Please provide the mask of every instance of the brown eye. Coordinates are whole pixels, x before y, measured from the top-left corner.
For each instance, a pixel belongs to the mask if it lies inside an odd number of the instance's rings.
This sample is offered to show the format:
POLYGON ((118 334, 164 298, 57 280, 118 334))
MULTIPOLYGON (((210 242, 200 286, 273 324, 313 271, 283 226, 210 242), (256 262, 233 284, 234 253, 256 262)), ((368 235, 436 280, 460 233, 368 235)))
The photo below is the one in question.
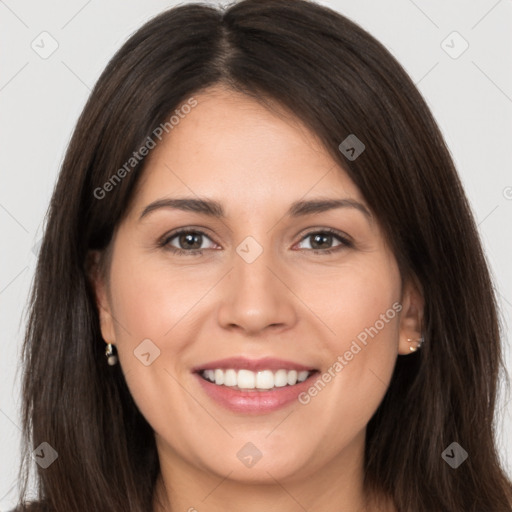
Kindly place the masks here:
POLYGON ((211 240, 204 232, 193 230, 180 230, 164 237, 159 245, 164 248, 169 250, 177 254, 189 254, 187 255, 201 254, 203 249, 214 248, 215 243, 211 242, 213 246, 207 247, 202 246, 206 240, 211 240))
POLYGON ((305 249, 311 249, 314 253, 318 252, 327 254, 348 247, 352 247, 353 245, 347 238, 337 231, 329 229, 325 229, 308 233, 303 237, 301 241, 309 240, 309 247, 305 247, 305 249), (337 241, 336 245, 332 244, 337 241))
POLYGON ((189 233, 185 234, 180 234, 178 237, 178 241, 180 248, 187 249, 199 249, 202 244, 202 235, 198 233, 189 233))
POLYGON ((320 233, 320 234, 308 235, 312 241, 311 246, 313 249, 323 249, 330 248, 333 242, 333 235, 320 233), (329 246, 330 247, 326 247, 326 245, 329 246))

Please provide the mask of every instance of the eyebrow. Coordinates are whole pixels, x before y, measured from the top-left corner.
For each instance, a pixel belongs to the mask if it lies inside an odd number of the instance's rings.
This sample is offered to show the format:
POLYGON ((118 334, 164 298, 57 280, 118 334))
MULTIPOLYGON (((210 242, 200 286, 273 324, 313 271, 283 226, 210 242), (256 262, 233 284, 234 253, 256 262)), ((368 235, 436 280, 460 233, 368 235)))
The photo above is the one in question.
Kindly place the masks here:
MULTIPOLYGON (((225 212, 221 203, 217 201, 209 199, 200 199, 185 197, 178 197, 174 198, 163 198, 155 201, 146 206, 139 217, 139 221, 150 213, 160 209, 174 209, 193 212, 206 215, 215 218, 222 219, 226 218, 225 212)), ((292 203, 285 215, 293 218, 320 213, 339 208, 353 208, 359 211, 365 215, 369 221, 372 221, 373 216, 365 205, 355 200, 347 198, 335 199, 326 198, 328 199, 319 198, 310 200, 299 200, 292 203)))

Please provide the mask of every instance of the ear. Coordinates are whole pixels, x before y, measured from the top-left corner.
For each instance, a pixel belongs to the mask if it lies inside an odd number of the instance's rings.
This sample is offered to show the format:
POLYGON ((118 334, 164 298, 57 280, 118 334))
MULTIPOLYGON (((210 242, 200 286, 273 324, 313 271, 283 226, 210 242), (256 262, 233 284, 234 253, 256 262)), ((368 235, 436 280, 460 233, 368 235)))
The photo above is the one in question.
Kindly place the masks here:
POLYGON ((111 306, 108 291, 108 284, 101 265, 103 254, 99 251, 93 250, 88 253, 86 260, 86 271, 94 293, 99 316, 101 333, 105 342, 115 344, 115 334, 113 318, 111 311, 111 306))
POLYGON ((399 345, 398 354, 403 355, 410 354, 419 347, 419 341, 422 336, 423 319, 424 311, 424 301, 423 292, 419 283, 416 278, 410 278, 404 285, 402 296, 402 309, 399 328, 399 345))

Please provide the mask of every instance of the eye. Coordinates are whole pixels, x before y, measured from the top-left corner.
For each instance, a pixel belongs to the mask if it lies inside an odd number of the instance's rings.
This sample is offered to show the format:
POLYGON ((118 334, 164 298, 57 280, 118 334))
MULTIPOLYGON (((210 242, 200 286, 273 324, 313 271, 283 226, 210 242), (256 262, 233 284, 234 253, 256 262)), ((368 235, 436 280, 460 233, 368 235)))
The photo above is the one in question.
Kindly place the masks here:
POLYGON ((204 247, 203 243, 205 239, 211 240, 204 232, 191 229, 182 229, 180 230, 165 236, 159 244, 159 246, 171 251, 176 254, 196 255, 197 254, 201 255, 203 249, 210 249, 215 247, 204 247), (176 239, 174 243, 178 245, 177 248, 172 242, 176 239))
POLYGON ((310 240, 309 247, 305 248, 312 250, 313 253, 328 254, 341 250, 347 247, 353 247, 352 242, 345 236, 339 232, 329 228, 313 231, 306 234, 300 241, 310 240), (334 246, 331 245, 336 238, 340 242, 334 246))
MULTIPOLYGON (((202 231, 188 228, 179 230, 164 236, 158 245, 166 250, 178 255, 203 255, 203 249, 215 249, 215 243, 202 231), (205 240, 209 240, 214 246, 206 247, 202 246, 205 240)), ((353 243, 345 236, 342 233, 329 228, 310 232, 303 236, 301 241, 310 240, 309 247, 304 248, 316 254, 329 254, 343 249, 347 247, 353 247, 353 243), (336 239, 339 244, 331 246, 336 239)))

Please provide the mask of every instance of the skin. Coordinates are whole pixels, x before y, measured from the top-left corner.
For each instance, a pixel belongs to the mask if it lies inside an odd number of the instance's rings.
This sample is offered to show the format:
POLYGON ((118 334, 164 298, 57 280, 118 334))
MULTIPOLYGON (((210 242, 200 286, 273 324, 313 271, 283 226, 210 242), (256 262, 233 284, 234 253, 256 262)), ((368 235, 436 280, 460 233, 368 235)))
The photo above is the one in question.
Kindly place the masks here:
POLYGON ((293 219, 284 215, 293 200, 317 198, 349 198, 367 206, 360 191, 304 125, 284 112, 271 111, 247 96, 217 86, 195 96, 199 104, 153 149, 131 206, 113 236, 105 278, 99 270, 94 275, 103 339, 115 345, 127 384, 142 414, 154 429, 162 469, 155 495, 155 511, 267 511, 294 512, 396 510, 383 496, 373 505, 363 491, 363 458, 366 426, 387 390, 398 354, 406 355, 420 336, 423 306, 422 296, 412 282, 403 282, 394 257, 374 216, 368 218, 356 208, 346 207, 293 219), (271 413, 251 415, 228 411, 207 397, 190 369, 195 366, 216 359, 241 355, 252 359, 268 356, 286 359, 327 371, 364 329, 374 325, 397 302, 403 307, 307 405, 295 403, 271 413), (199 213, 161 208, 139 219, 144 207, 158 199, 178 196, 217 199, 226 209, 226 218, 221 220, 199 213), (168 246, 190 251, 177 235, 164 248, 158 246, 158 240, 175 229, 192 227, 206 234, 196 242, 203 254, 173 255, 168 246), (264 250, 254 262, 248 263, 235 250, 248 235, 254 238, 264 250), (147 367, 133 353, 143 339, 151 339, 161 354, 147 367), (249 441, 263 454, 258 463, 248 469, 236 454, 249 441), (339 231, 354 243, 348 247, 335 237, 315 246, 314 234, 328 227, 339 231), (328 255, 320 251, 328 248, 340 249, 328 255))

